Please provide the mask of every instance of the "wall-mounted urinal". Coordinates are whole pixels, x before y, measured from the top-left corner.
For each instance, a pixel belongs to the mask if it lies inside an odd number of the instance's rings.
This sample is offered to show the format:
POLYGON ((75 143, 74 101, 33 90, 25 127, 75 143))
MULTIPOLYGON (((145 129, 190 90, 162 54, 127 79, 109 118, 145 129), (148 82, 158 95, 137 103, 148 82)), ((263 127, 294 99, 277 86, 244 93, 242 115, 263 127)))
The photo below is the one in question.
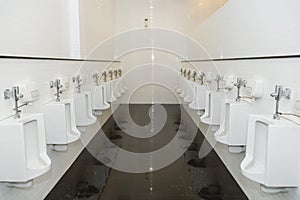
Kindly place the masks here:
POLYGON ((124 83, 124 79, 122 77, 122 69, 118 69, 117 72, 118 81, 117 85, 119 89, 120 94, 124 94, 125 93, 127 89, 124 83))
POLYGON ((182 89, 180 94, 178 95, 182 98, 185 98, 187 94, 188 86, 188 81, 185 77, 182 81, 182 89))
POLYGON ((182 94, 184 92, 185 84, 186 69, 181 69, 181 76, 179 78, 179 84, 177 90, 176 88, 176 92, 180 95, 178 96, 182 96, 179 94, 182 94))
POLYGON ((244 146, 246 145, 248 121, 249 114, 251 113, 251 107, 250 103, 243 101, 238 102, 231 100, 225 100, 227 101, 220 106, 225 107, 221 111, 221 117, 220 126, 219 130, 215 134, 215 139, 219 142, 225 144, 229 146, 229 151, 233 153, 239 153, 245 150, 244 146))
POLYGON ((180 75, 177 76, 177 81, 175 82, 177 82, 174 88, 175 92, 179 93, 176 91, 179 90, 180 90, 181 86, 180 87, 181 82, 181 78, 183 74, 183 70, 181 67, 180 71, 180 75))
POLYGON ((62 79, 57 79, 54 81, 50 81, 50 88, 55 88, 56 90, 55 97, 56 95, 56 100, 51 102, 46 105, 44 109, 45 123, 47 144, 51 145, 52 149, 58 151, 66 151, 69 143, 71 143, 80 139, 80 132, 76 127, 74 106, 72 100, 70 99, 61 100, 60 96, 63 91, 67 90, 68 87, 64 86, 70 84, 67 82, 63 82, 62 79))
POLYGON ((206 97, 207 87, 204 85, 202 85, 195 83, 194 87, 193 90, 194 88, 193 94, 194 92, 193 100, 191 104, 189 104, 189 108, 196 110, 204 110, 206 105, 206 97))
POLYGON ((125 93, 125 88, 123 88, 123 79, 118 79, 117 85, 118 89, 118 90, 121 95, 125 93))
POLYGON ((76 125, 80 127, 82 127, 90 125, 96 122, 97 118, 93 115, 92 111, 91 96, 90 92, 83 92, 79 93, 74 93, 73 96, 73 100, 75 113, 75 117, 76 125))
POLYGON ((120 80, 120 84, 121 90, 125 91, 122 93, 121 91, 122 94, 126 92, 128 89, 126 85, 126 79, 122 78, 120 80))
POLYGON ((300 126, 290 121, 283 118, 279 120, 275 119, 270 115, 250 115, 249 119, 246 152, 246 156, 241 165, 241 170, 243 175, 256 182, 262 184, 261 189, 265 192, 274 193, 287 191, 286 188, 293 187, 297 187, 299 183, 298 180, 299 163, 300 131, 300 126))
POLYGON ((113 79, 112 84, 113 92, 114 96, 118 98, 121 97, 121 93, 122 94, 120 90, 120 85, 119 85, 120 83, 118 70, 114 70, 113 72, 114 74, 114 81, 113 79))
POLYGON ((112 102, 116 101, 117 99, 113 94, 111 84, 111 82, 104 82, 103 85, 105 86, 106 98, 107 98, 106 101, 111 103, 112 102))
POLYGON ((119 98, 121 95, 120 91, 119 93, 118 83, 118 79, 114 79, 116 80, 112 80, 112 85, 113 95, 117 98, 119 98))
POLYGON ((180 96, 182 97, 185 102, 190 103, 191 103, 193 99, 192 92, 193 94, 192 83, 194 83, 190 80, 191 78, 192 71, 191 70, 187 70, 186 75, 185 86, 183 92, 180 96))
POLYGON ((128 90, 127 86, 126 88, 125 79, 121 78, 119 80, 118 78, 118 83, 117 84, 119 88, 119 92, 122 94, 123 94, 128 90))
POLYGON ((4 90, 4 95, 5 99, 14 99, 14 104, 15 106, 14 111, 15 113, 13 118, 11 117, 0 122, 0 138, 1 136, 0 145, 0 182, 8 182, 8 186, 23 187, 31 187, 33 179, 47 172, 51 166, 51 161, 46 152, 46 141, 44 119, 44 115, 40 113, 30 114, 20 114, 20 107, 24 106, 31 103, 39 98, 39 91, 36 82, 28 82, 12 88, 12 90, 8 89, 4 90), (18 105, 20 100, 24 105, 18 105))
POLYGON ((182 77, 178 77, 176 81, 176 84, 174 88, 174 89, 176 93, 178 89, 179 91, 180 87, 180 78, 182 77))
POLYGON ((106 80, 108 80, 107 84, 109 85, 105 85, 106 87, 106 89, 107 95, 106 95, 108 99, 107 101, 109 102, 113 102, 117 100, 116 95, 115 97, 114 84, 114 74, 113 70, 109 70, 108 73, 108 77, 110 78, 106 80))
POLYGON ((224 92, 212 91, 207 91, 206 94, 206 103, 205 112, 200 118, 201 122, 205 123, 206 124, 213 125, 217 126, 220 125, 220 120, 221 104, 222 100, 226 99, 225 98, 225 94, 224 92))
POLYGON ((247 134, 248 122, 248 118, 250 114, 253 114, 252 104, 255 103, 255 99, 261 98, 263 95, 263 81, 259 80, 252 80, 248 81, 237 78, 237 82, 234 84, 237 88, 237 96, 235 100, 224 100, 221 105, 221 110, 220 115, 221 121, 219 130, 215 134, 215 139, 219 142, 228 145, 230 153, 239 153, 245 150, 247 134), (242 86, 246 88, 246 93, 245 97, 241 96, 241 90, 242 86))
POLYGON ((21 117, 16 119, 10 118, 0 122, 0 138, 1 136, 0 145, 0 182, 8 182, 8 186, 23 187, 31 187, 33 179, 49 171, 51 165, 51 161, 46 152, 46 143, 44 121, 43 114, 22 114, 21 117))
POLYGON ((93 86, 91 87, 92 97, 92 102, 93 110, 95 115, 102 115, 102 111, 107 109, 110 108, 110 104, 105 100, 107 100, 106 93, 105 89, 106 89, 105 85, 101 85, 97 86, 93 86))
POLYGON ((73 103, 71 99, 66 99, 59 102, 54 101, 47 104, 46 105, 44 110, 47 144, 52 145, 52 149, 58 151, 63 151, 67 150, 67 145, 75 141, 79 140, 81 135, 80 131, 76 128, 75 113, 73 103))
POLYGON ((183 77, 179 77, 179 82, 177 88, 175 89, 176 93, 180 94, 181 92, 182 94, 183 82, 183 77))
POLYGON ((192 80, 187 80, 187 92, 185 98, 184 96, 184 101, 188 103, 191 103, 193 101, 194 95, 195 82, 191 81, 192 80))
POLYGON ((93 114, 92 112, 91 93, 87 91, 81 91, 82 83, 82 81, 79 74, 75 77, 73 77, 73 82, 76 82, 77 86, 76 87, 77 89, 73 95, 73 103, 75 114, 75 120, 76 124, 81 131, 85 131, 85 126, 91 125, 97 121, 97 119, 93 114))

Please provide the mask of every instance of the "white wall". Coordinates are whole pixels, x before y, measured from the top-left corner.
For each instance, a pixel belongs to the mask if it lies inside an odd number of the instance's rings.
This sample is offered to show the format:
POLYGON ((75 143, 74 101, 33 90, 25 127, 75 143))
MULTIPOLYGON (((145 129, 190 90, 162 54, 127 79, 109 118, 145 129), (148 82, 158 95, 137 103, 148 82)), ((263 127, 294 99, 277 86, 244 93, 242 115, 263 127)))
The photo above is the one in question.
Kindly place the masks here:
POLYGON ((192 36, 203 44, 213 58, 221 58, 234 57, 251 56, 274 55, 296 54, 300 52, 299 41, 300 43, 300 34, 299 12, 300 2, 297 0, 278 0, 274 1, 270 0, 266 0, 262 1, 258 0, 230 0, 222 7, 203 23, 195 28, 192 36))
POLYGON ((70 0, 63 1, 59 0, 54 0, 38 1, 32 0, 22 1, 13 0, 9 1, 2 1, 0 9, 0 21, 1 25, 0 40, 0 55, 18 55, 33 56, 56 57, 64 57, 68 58, 73 57, 80 58, 84 58, 88 55, 90 51, 102 41, 114 33, 114 1, 110 0, 94 0, 90 1, 70 0))
MULTIPOLYGON (((14 55, 18 56, 22 55, 38 57, 42 56, 47 57, 59 57, 70 58, 75 57, 84 57, 99 43, 114 33, 114 1, 108 0, 80 1, 63 1, 57 0, 35 1, 31 0, 27 1, 13 1, 3 1, 0 10, 0 55, 14 55)), ((25 112, 41 112, 44 104, 54 98, 54 90, 49 88, 49 81, 59 77, 66 77, 71 80, 71 77, 79 72, 85 79, 87 85, 92 82, 92 73, 97 71, 102 72, 107 65, 107 62, 88 62, 72 61, 38 60, 14 59, 0 59, 0 119, 10 116, 13 112, 13 100, 3 100, 3 93, 4 89, 16 86, 21 83, 30 80, 37 83, 41 94, 40 99, 35 102, 31 105, 21 109, 25 112)), ((66 93, 65 98, 71 97, 66 93)), ((73 93, 72 89, 67 93, 73 93)))
MULTIPOLYGON (((115 7, 116 11, 115 22, 115 29, 117 34, 126 32, 130 30, 144 28, 144 19, 149 18, 149 28, 155 27, 156 28, 168 29, 188 35, 190 35, 193 27, 210 15, 213 10, 220 6, 224 0, 216 0, 211 4, 207 4, 209 1, 204 1, 201 5, 195 0, 189 0, 185 1, 179 0, 165 0, 161 1, 157 0, 115 0, 115 7), (201 9, 207 11, 201 13, 201 9)), ((139 70, 135 77, 129 76, 125 79, 129 86, 135 86, 137 82, 141 82, 143 80, 148 80, 149 74, 154 74, 158 73, 163 74, 163 78, 170 80, 164 89, 160 88, 156 85, 152 87, 148 85, 139 89, 138 93, 132 96, 130 100, 131 103, 152 103, 154 101, 158 103, 178 103, 171 93, 165 91, 166 88, 174 88, 176 80, 176 76, 171 76, 171 73, 167 70, 162 69, 157 71, 159 64, 166 65, 174 69, 178 72, 181 65, 179 57, 174 55, 155 50, 151 52, 147 51, 135 52, 122 57, 121 59, 123 69, 128 72, 137 66, 144 64, 156 63, 144 70, 139 70), (151 95, 158 96, 155 98, 151 97, 151 95), (153 56, 156 60, 151 60, 153 56), (148 71, 151 67, 152 71, 148 71)), ((145 41, 152 40, 154 48, 164 43, 164 38, 168 37, 172 37, 172 35, 167 35, 161 32, 160 39, 154 33, 152 39, 150 34, 140 32, 137 38, 145 37, 145 41)), ((184 52, 184 41, 173 40, 170 44, 166 44, 165 47, 175 45, 179 43, 178 47, 180 51, 184 52)), ((121 45, 117 41, 116 48, 116 52, 120 52, 123 47, 122 45, 127 46, 126 42, 121 45)), ((128 40, 129 45, 136 44, 140 40, 132 38, 134 40, 128 40)), ((130 87, 130 93, 135 89, 130 87)), ((145 44, 141 41, 141 47, 145 44)), ((164 80, 155 80, 159 82, 164 80)), ((171 50, 167 48, 166 50, 171 50)))
MULTIPOLYGON (((299 54, 300 50, 300 24, 298 19, 300 19, 300 14, 298 10, 300 2, 296 0, 279 0, 275 1, 269 0, 262 1, 258 0, 230 0, 221 8, 199 26, 193 30, 194 37, 204 46, 212 58, 232 58, 273 55, 286 55, 299 54)), ((236 75, 248 79, 260 79, 265 81, 263 98, 254 103, 255 113, 262 114, 273 114, 275 109, 275 100, 270 97, 270 93, 274 92, 274 85, 279 84, 292 89, 296 93, 292 100, 288 100, 282 99, 280 105, 280 112, 292 112, 294 108, 294 103, 295 99, 300 99, 300 80, 298 77, 300 70, 299 66, 300 62, 300 58, 293 58, 289 59, 246 60, 240 61, 204 62, 192 63, 203 68, 215 65, 217 70, 222 74, 227 74, 236 75)), ((227 97, 232 98, 236 95, 236 90, 232 90, 227 97)), ((209 72, 212 68, 203 70, 209 72)))
MULTIPOLYGON (((300 46, 298 45, 300 41, 300 23, 296 20, 300 18, 300 14, 296 8, 300 6, 300 2, 296 0, 282 0, 274 1, 268 0, 264 1, 254 0, 230 0, 197 28, 194 29, 194 38, 198 40, 206 49, 212 58, 232 58, 273 55, 290 55, 300 52, 300 46)), ((265 80, 265 91, 264 98, 257 102, 257 111, 261 113, 272 113, 274 109, 274 102, 269 94, 274 91, 274 86, 277 84, 292 88, 296 93, 300 92, 300 81, 295 74, 300 74, 300 68, 298 67, 299 59, 278 59, 274 60, 228 61, 214 63, 218 71, 224 74, 238 75, 246 79, 256 78, 265 80)), ((282 101, 283 111, 291 111, 293 106, 292 101, 282 101)), ((199 67, 208 65, 213 66, 211 62, 193 63, 199 67)), ((231 94, 235 94, 234 90, 231 94)))
MULTIPOLYGON (((115 11, 114 0, 88 0, 90 1, 83 0, 79 0, 80 22, 80 29, 81 51, 81 57, 85 58, 89 56, 94 49, 105 40, 112 36, 115 32, 114 27, 115 29, 115 14, 114 16, 115 11)), ((104 59, 106 57, 102 57, 102 55, 100 55, 96 58, 100 59, 104 59)))
POLYGON ((181 59, 177 56, 170 53, 157 50, 142 50, 140 51, 136 51, 127 55, 120 59, 122 68, 124 68, 124 74, 123 78, 126 84, 129 89, 121 99, 124 103, 128 102, 133 103, 179 103, 173 93, 176 82, 177 73, 179 69, 180 61, 181 59))
POLYGON ((69 28, 68 23, 69 19, 68 14, 68 1, 53 0, 43 1, 30 0, 26 1, 10 0, 12 1, 1 1, 0 14, 0 22, 1 26, 0 37, 0 55, 23 55, 38 56, 61 57, 67 57, 70 53, 69 28))
POLYGON ((159 27, 181 32, 190 35, 195 26, 198 26, 200 22, 204 21, 208 17, 217 9, 223 5, 227 0, 184 0, 186 1, 178 0, 115 0, 116 14, 116 23, 115 25, 116 33, 127 31, 133 29, 140 28, 144 27, 144 19, 147 18, 149 19, 149 27, 159 27))

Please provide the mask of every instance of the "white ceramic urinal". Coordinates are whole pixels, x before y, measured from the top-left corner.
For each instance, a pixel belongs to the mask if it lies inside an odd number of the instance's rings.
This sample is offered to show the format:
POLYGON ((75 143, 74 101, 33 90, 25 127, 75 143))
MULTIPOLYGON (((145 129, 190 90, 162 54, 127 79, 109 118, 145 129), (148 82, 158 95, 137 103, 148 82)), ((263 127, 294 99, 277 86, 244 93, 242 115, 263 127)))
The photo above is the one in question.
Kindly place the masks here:
MULTIPOLYGON (((91 96, 90 92, 82 92, 80 93, 74 93, 73 96, 73 101, 75 113, 75 117, 76 125, 79 127, 84 127, 92 124, 96 122, 97 118, 93 115, 92 110, 91 100, 91 96)), ((81 128, 82 131, 84 131, 84 128, 81 128)))
POLYGON ((0 145, 0 182, 7 182, 9 186, 22 187, 31 187, 33 179, 49 171, 51 165, 51 161, 46 152, 46 143, 44 121, 43 114, 25 114, 23 113, 19 119, 10 118, 0 122, 0 138, 1 136, 0 145))
POLYGON ((188 103, 191 103, 193 101, 194 95, 193 91, 194 89, 195 83, 189 80, 187 82, 187 94, 184 98, 184 101, 188 103))
POLYGON ((244 151, 245 149, 247 134, 248 120, 249 114, 251 114, 251 104, 242 100, 238 102, 231 100, 226 100, 225 103, 223 102, 221 106, 220 119, 220 126, 219 130, 215 134, 215 139, 219 142, 225 144, 229 146, 229 151, 232 153, 239 153, 244 151))
POLYGON ((283 118, 279 120, 274 120, 271 115, 250 115, 249 119, 246 152, 246 156, 241 165, 241 170, 243 175, 256 182, 262 184, 261 189, 265 192, 274 193, 287 191, 286 188, 298 186, 299 157, 300 135, 300 126, 290 121, 283 118))
POLYGON ((119 98, 121 95, 119 91, 118 84, 118 79, 113 80, 110 82, 112 82, 112 86, 113 94, 116 98, 119 98))
POLYGON ((107 82, 105 82, 103 83, 105 87, 106 97, 107 98, 106 101, 111 103, 112 102, 116 101, 116 98, 113 94, 111 83, 111 81, 107 82))
POLYGON ((206 101, 206 97, 207 87, 204 85, 196 84, 195 82, 194 92, 194 96, 193 101, 190 105, 189 103, 189 108, 196 110, 204 110, 206 105, 205 103, 206 101))
POLYGON ((208 91, 206 93, 206 104, 205 111, 204 115, 200 117, 200 120, 204 123, 206 124, 219 126, 220 124, 220 119, 221 103, 225 98, 225 94, 224 92, 208 91))
POLYGON ((107 109, 110 108, 110 104, 105 100, 107 100, 105 88, 105 85, 100 85, 98 86, 93 86, 91 87, 92 103, 92 108, 95 115, 102 115, 102 111, 107 109))
POLYGON ((119 78, 117 84, 117 85, 119 92, 121 95, 125 93, 125 88, 123 88, 123 79, 121 78, 119 78))
POLYGON ((180 86, 180 76, 177 76, 176 81, 177 82, 174 88, 175 92, 176 91, 180 88, 179 84, 180 86))
POLYGON ((54 102, 56 101, 51 102, 46 105, 44 110, 45 122, 46 133, 47 143, 48 144, 52 145, 53 150, 60 151, 66 151, 68 144, 73 142, 79 140, 81 134, 79 130, 77 129, 75 119, 75 115, 73 103, 71 99, 66 99, 59 102, 54 102))
POLYGON ((181 75, 181 77, 179 77, 178 89, 177 87, 176 91, 178 94, 182 93, 183 87, 183 83, 184 79, 181 75))
POLYGON ((185 78, 183 78, 182 85, 182 89, 180 94, 179 95, 180 97, 185 98, 187 94, 188 86, 188 80, 185 78))
MULTIPOLYGON (((220 111, 221 124, 219 130, 215 134, 215 139, 219 142, 225 144, 229 146, 229 151, 233 153, 239 153, 244 151, 245 149, 247 135, 248 123, 248 118, 250 114, 253 114, 252 108, 252 104, 255 103, 255 99, 263 97, 263 80, 249 80, 246 89, 245 93, 248 99, 239 98, 237 97, 240 101, 234 100, 227 100, 222 103, 221 112, 220 111)), ((228 77, 229 82, 230 83, 226 85, 232 85, 232 78, 228 77)))
POLYGON ((126 87, 126 83, 124 78, 120 78, 121 83, 120 84, 120 85, 122 89, 123 91, 124 89, 124 93, 129 89, 126 87))

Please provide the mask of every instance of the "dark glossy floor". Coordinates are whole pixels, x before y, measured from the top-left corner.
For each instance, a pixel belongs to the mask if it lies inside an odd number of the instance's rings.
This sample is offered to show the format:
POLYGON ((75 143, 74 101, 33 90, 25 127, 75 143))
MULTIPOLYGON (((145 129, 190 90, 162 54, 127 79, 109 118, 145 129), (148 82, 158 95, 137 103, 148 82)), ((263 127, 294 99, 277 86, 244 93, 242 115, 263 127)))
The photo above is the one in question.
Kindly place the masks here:
MULTIPOLYGON (((149 173, 127 173, 115 170, 105 166, 91 155, 88 150, 83 151, 76 161, 51 192, 46 199, 51 200, 67 199, 106 200, 205 200, 240 200, 247 199, 239 187, 213 150, 203 159, 197 159, 199 149, 204 139, 202 133, 198 130, 197 135, 190 147, 181 157, 170 165, 160 170, 149 173)), ((180 110, 180 106, 176 105, 164 105, 167 115, 167 120, 165 125, 161 131, 156 135, 147 139, 137 139, 122 132, 116 124, 114 119, 110 118, 103 128, 106 135, 117 145, 122 148, 136 153, 147 152, 159 149, 171 141, 177 132, 179 121, 187 127, 189 131, 197 130, 196 126, 185 112, 180 110)), ((148 111, 151 105, 130 105, 130 113, 133 120, 140 126, 144 126, 150 123, 148 111)), ((87 149, 97 148, 96 142, 98 134, 87 149)), ((122 105, 118 111, 122 113, 122 105)), ((124 123, 127 120, 122 119, 124 123)))

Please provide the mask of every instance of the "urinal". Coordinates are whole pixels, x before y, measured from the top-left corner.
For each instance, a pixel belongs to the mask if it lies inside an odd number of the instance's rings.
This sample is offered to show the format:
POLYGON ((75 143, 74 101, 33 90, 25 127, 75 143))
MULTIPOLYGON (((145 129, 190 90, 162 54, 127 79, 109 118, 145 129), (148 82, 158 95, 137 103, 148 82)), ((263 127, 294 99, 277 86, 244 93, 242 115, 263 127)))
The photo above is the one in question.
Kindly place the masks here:
POLYGON ((125 88, 123 88, 123 79, 119 78, 121 79, 118 79, 117 85, 119 92, 121 95, 125 93, 125 88))
POLYGON ((121 96, 120 92, 117 90, 119 90, 118 85, 118 80, 116 79, 111 81, 112 83, 112 91, 114 92, 112 92, 115 97, 118 98, 121 96))
POLYGON ((183 85, 184 78, 182 77, 180 77, 179 80, 178 89, 177 87, 176 91, 178 94, 182 93, 183 85))
POLYGON ((247 134, 248 122, 248 118, 251 113, 251 106, 249 103, 242 100, 238 102, 231 100, 223 100, 221 105, 220 120, 220 126, 219 130, 215 134, 215 139, 219 142, 225 144, 229 146, 229 152, 234 153, 239 153, 244 151, 245 149, 247 134))
POLYGON ((185 98, 187 94, 188 86, 188 80, 184 78, 182 82, 182 90, 180 94, 179 95, 180 97, 185 98))
POLYGON ((91 87, 92 103, 92 108, 95 115, 102 115, 102 111, 107 109, 110 108, 110 104, 106 101, 107 99, 105 89, 105 85, 100 85, 98 86, 93 86, 91 87))
POLYGON ((250 115, 249 119, 246 152, 246 156, 241 165, 241 171, 243 175, 252 180, 261 184, 262 185, 261 189, 265 192, 274 193, 287 191, 287 188, 292 187, 297 187, 298 185, 299 158, 300 134, 300 126, 290 121, 283 118, 279 120, 274 120, 271 115, 250 115))
POLYGON ((193 100, 191 104, 189 104, 189 108, 196 110, 204 110, 206 105, 206 97, 207 87, 204 85, 197 84, 195 83, 193 100))
POLYGON ((120 81, 121 82, 120 85, 122 89, 122 91, 123 89, 125 93, 128 89, 126 86, 126 83, 124 78, 121 78, 120 81))
POLYGON ((43 114, 25 114, 23 113, 21 117, 17 119, 11 118, 4 120, 0 122, 0 138, 1 136, 0 145, 0 182, 6 182, 8 186, 23 187, 29 187, 33 184, 33 179, 44 174, 45 173, 50 170, 51 165, 51 161, 46 152, 46 142, 44 120, 43 114))
POLYGON ((193 92, 195 83, 189 80, 187 82, 187 94, 184 98, 184 101, 188 103, 191 103, 193 100, 194 93, 193 92))
POLYGON ((220 119, 221 103, 225 98, 225 94, 224 92, 208 91, 206 93, 206 102, 205 113, 200 118, 201 122, 211 125, 220 125, 220 119))
POLYGON ((106 101, 111 103, 112 102, 116 101, 116 98, 113 94, 112 88, 111 86, 111 82, 105 82, 103 83, 105 87, 106 97, 107 98, 106 101))
POLYGON ((180 87, 182 76, 178 75, 176 81, 177 79, 176 83, 177 82, 174 88, 174 89, 176 93, 179 89, 180 90, 181 87, 180 87))
MULTIPOLYGON (((91 100, 91 96, 90 92, 82 92, 80 93, 74 93, 73 96, 73 102, 74 106, 75 116, 76 125, 79 127, 84 127, 92 124, 96 122, 97 118, 93 115, 92 110, 91 100)), ((84 128, 81 128, 82 131, 84 131, 84 128)))
POLYGON ((69 143, 79 140, 81 135, 80 131, 76 128, 75 115, 72 99, 66 99, 59 102, 54 101, 47 104, 46 105, 44 110, 45 122, 46 134, 46 138, 47 144, 52 145, 52 149, 58 151, 66 151, 69 143))
POLYGON ((174 87, 174 90, 177 91, 179 89, 180 77, 177 77, 176 80, 177 83, 176 84, 174 87))

